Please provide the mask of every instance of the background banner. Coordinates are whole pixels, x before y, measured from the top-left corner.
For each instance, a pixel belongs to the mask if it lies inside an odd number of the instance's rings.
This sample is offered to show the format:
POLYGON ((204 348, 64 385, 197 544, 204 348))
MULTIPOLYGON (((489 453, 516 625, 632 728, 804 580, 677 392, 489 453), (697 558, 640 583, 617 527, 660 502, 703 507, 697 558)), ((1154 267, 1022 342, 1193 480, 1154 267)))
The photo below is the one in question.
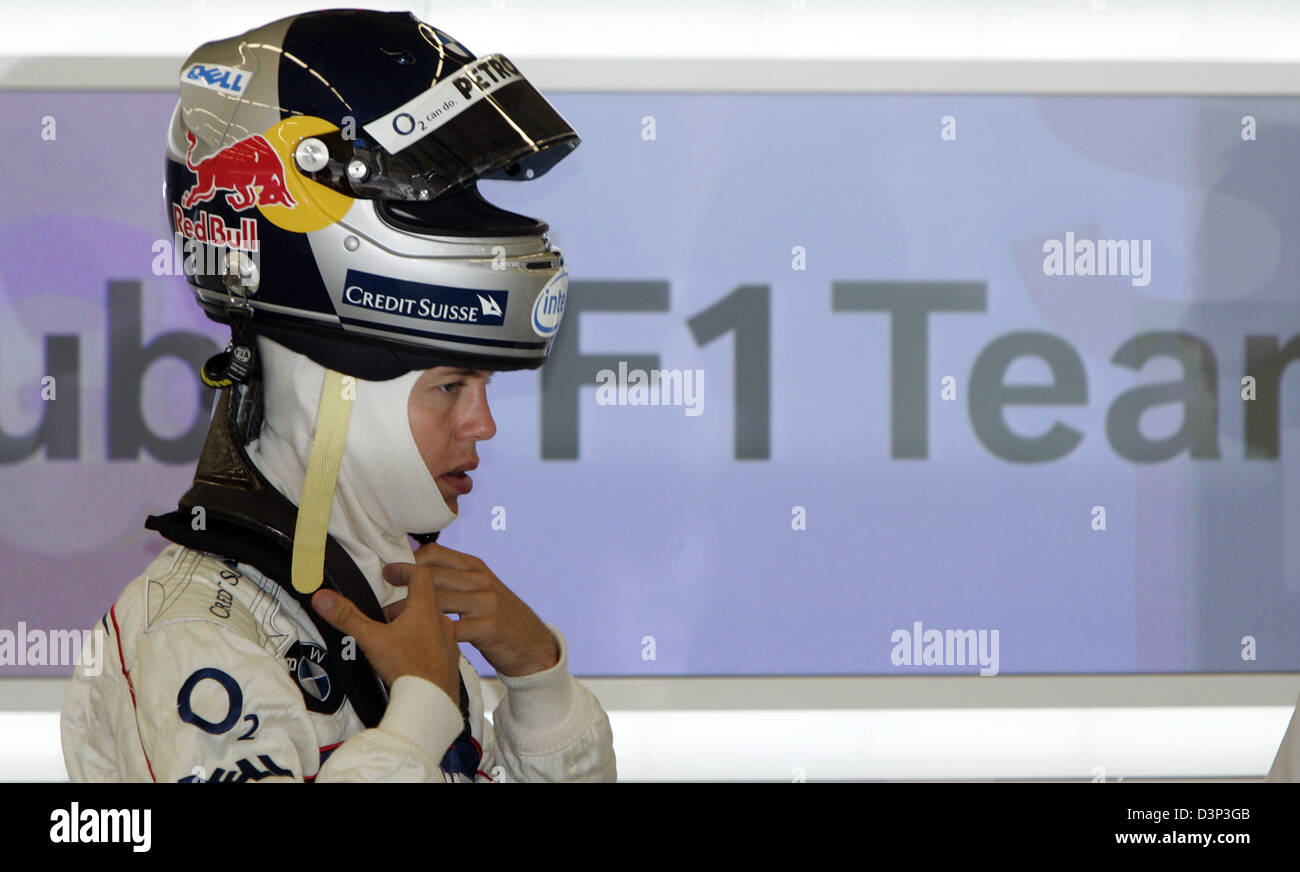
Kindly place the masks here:
MULTIPOLYGON (((440 542, 478 557, 568 639, 572 671, 593 676, 827 674, 1222 672, 1300 670, 1300 366, 1300 262, 1292 242, 1300 229, 1300 100, 1275 98, 566 94, 553 101, 585 140, 575 154, 534 183, 484 183, 489 201, 548 222, 571 273, 567 309, 552 360, 543 372, 497 373, 488 391, 498 435, 480 446, 474 489, 440 542)), ((189 484, 212 404, 194 369, 226 343, 226 330, 204 318, 177 270, 162 200, 163 137, 176 97, 171 93, 0 93, 7 179, 0 201, 0 632, 89 628, 164 544, 142 526, 146 514, 170 510, 189 484)), ((70 664, 0 663, 6 675, 70 674, 70 664)))

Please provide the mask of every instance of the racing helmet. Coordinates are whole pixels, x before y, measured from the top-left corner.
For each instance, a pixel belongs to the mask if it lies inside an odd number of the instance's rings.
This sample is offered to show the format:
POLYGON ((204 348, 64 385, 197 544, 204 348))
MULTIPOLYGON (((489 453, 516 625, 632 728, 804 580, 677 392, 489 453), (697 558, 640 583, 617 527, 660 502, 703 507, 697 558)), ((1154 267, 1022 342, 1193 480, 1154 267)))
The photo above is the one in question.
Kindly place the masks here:
POLYGON ((410 371, 448 365, 491 370, 532 369, 545 363, 564 312, 568 275, 561 252, 549 243, 547 223, 493 206, 478 191, 478 180, 525 180, 540 177, 580 143, 577 134, 506 56, 476 56, 454 38, 407 13, 330 9, 287 17, 234 37, 204 44, 188 57, 180 70, 180 96, 168 132, 164 194, 175 240, 186 247, 186 277, 209 317, 232 326, 232 346, 204 367, 203 380, 215 388, 243 380, 255 366, 255 335, 263 335, 333 371, 367 380, 391 379, 410 371))

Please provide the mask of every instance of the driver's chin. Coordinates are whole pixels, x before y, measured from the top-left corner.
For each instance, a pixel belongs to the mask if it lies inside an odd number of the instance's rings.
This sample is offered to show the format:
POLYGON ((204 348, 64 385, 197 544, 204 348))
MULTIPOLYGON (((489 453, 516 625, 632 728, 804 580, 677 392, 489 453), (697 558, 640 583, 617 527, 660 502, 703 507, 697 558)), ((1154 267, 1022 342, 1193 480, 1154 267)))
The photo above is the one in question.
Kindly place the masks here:
POLYGON ((448 487, 444 486, 442 482, 438 480, 437 484, 439 491, 444 501, 452 513, 459 515, 458 500, 458 495, 448 487))

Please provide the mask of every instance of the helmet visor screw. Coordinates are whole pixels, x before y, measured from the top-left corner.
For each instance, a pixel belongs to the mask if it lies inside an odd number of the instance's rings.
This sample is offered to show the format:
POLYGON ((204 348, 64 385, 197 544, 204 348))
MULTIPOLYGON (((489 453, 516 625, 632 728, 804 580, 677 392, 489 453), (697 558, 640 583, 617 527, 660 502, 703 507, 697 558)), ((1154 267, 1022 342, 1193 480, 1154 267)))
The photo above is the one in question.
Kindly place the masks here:
POLYGON ((295 159, 299 167, 306 172, 315 172, 324 168, 329 163, 329 156, 328 149, 322 141, 313 137, 302 140, 295 150, 295 159))

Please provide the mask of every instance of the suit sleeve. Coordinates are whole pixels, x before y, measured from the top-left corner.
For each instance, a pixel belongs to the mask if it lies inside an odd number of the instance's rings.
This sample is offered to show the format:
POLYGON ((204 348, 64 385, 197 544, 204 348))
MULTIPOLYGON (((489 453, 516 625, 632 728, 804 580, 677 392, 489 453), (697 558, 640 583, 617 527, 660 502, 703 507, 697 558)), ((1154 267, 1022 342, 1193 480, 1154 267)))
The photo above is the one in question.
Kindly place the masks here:
POLYGON ((558 629, 547 624, 559 647, 560 657, 555 666, 541 672, 521 677, 497 676, 508 692, 493 712, 494 725, 484 722, 484 771, 496 780, 562 782, 598 781, 613 782, 617 780, 616 760, 608 717, 594 696, 568 672, 566 641, 558 629))
POLYGON ((463 727, 458 706, 438 686, 415 676, 403 676, 394 683, 388 708, 378 727, 361 731, 333 748, 319 748, 312 718, 282 661, 250 639, 207 621, 169 623, 143 636, 130 678, 136 702, 140 741, 156 781, 348 781, 355 782, 410 781, 443 782, 440 759, 463 727))

